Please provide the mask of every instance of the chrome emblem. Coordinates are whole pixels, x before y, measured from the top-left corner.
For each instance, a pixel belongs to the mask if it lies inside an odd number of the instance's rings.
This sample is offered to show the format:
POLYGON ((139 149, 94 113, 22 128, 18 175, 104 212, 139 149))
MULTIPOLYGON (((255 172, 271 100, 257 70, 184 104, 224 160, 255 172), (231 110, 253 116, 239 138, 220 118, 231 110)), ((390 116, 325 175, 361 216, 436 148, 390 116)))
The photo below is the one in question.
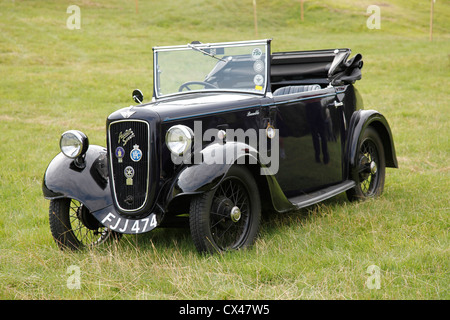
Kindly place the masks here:
POLYGON ((117 147, 115 151, 115 155, 117 158, 119 163, 122 163, 123 162, 123 158, 125 154, 125 152, 124 148, 123 148, 119 146, 120 147, 117 147))
POLYGON ((120 132, 118 138, 118 143, 123 143, 123 146, 125 146, 129 140, 136 136, 135 135, 131 128, 123 132, 120 132))
POLYGON ((130 158, 131 156, 132 161, 137 162, 139 162, 141 160, 142 156, 142 152, 139 148, 139 145, 135 145, 134 144, 133 149, 130 153, 130 158))
POLYGON ((269 122, 266 129, 266 134, 269 139, 273 139, 275 137, 276 133, 275 129, 269 122))
POLYGON ((133 184, 133 179, 135 172, 132 166, 127 166, 124 171, 124 174, 127 179, 126 180, 126 185, 132 186, 133 184))
POLYGON ((126 119, 131 117, 135 112, 136 111, 127 110, 126 111, 120 112, 123 117, 126 118, 126 119))

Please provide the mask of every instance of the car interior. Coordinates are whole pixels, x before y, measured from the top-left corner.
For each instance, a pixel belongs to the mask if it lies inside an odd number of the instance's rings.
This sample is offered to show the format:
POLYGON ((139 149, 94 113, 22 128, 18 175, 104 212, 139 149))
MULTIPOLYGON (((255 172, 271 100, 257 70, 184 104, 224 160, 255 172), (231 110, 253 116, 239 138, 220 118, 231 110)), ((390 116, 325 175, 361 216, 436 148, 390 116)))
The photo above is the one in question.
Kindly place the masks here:
POLYGON ((284 95, 319 90, 330 85, 343 85, 361 79, 361 69, 363 65, 362 56, 358 54, 350 60, 346 61, 351 52, 351 49, 331 49, 327 50, 283 52, 272 53, 271 58, 271 90, 274 96, 284 95))

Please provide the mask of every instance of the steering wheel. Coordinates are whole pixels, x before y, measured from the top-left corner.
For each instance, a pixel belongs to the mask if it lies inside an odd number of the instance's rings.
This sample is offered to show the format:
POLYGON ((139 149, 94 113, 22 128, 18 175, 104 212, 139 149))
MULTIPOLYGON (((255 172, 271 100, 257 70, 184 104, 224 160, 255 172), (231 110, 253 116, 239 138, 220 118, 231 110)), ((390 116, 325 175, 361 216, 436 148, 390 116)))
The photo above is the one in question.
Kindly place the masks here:
POLYGON ((218 89, 217 87, 209 83, 202 81, 188 81, 181 85, 178 90, 180 93, 185 88, 189 91, 193 90, 188 86, 193 85, 202 85, 206 88, 209 88, 218 89))

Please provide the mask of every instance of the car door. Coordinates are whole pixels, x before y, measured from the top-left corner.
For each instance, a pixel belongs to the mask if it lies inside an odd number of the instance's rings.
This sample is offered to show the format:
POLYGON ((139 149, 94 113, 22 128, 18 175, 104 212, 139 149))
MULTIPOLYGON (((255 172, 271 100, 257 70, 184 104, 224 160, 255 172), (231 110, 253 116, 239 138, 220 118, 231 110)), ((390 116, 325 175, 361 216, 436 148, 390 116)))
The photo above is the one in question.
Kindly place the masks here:
POLYGON ((280 95, 274 95, 272 104, 264 106, 263 114, 267 114, 268 119, 262 123, 267 127, 267 122, 271 122, 274 127, 279 130, 279 167, 276 177, 279 184, 287 197, 315 190, 321 187, 342 181, 342 153, 340 132, 342 119, 342 108, 336 107, 336 96, 335 89, 331 87, 314 91, 280 95))

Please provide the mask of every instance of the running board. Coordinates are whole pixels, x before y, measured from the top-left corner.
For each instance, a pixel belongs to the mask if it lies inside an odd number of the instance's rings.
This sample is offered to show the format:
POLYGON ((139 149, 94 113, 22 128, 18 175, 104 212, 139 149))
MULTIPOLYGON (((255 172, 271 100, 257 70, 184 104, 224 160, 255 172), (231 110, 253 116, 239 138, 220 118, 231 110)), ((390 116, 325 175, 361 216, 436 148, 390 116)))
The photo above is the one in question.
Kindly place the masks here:
POLYGON ((330 198, 347 190, 350 189, 356 185, 355 181, 347 180, 343 182, 314 192, 293 197, 288 199, 296 208, 300 209, 320 202, 330 198))

